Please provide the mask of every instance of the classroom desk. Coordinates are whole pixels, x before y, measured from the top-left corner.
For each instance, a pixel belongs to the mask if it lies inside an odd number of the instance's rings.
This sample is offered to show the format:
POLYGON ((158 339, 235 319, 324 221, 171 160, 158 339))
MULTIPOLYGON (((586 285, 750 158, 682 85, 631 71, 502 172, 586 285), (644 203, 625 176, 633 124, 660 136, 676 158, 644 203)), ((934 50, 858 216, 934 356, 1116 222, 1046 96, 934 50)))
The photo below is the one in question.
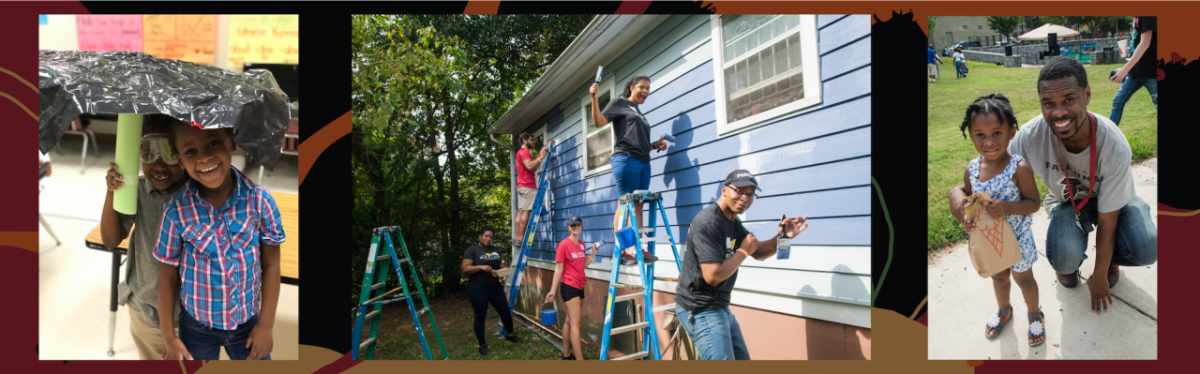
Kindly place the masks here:
MULTIPOLYGON (((270 192, 280 212, 287 241, 281 245, 281 282, 298 286, 298 195, 288 193, 270 192)), ((113 254, 112 267, 112 276, 110 298, 110 345, 107 355, 112 356, 116 353, 112 349, 115 331, 115 322, 117 307, 117 292, 120 275, 121 256, 127 254, 129 243, 129 237, 122 241, 117 248, 108 248, 104 246, 101 234, 101 228, 98 224, 85 238, 87 248, 109 252, 113 254)))
POLYGON ((117 307, 117 294, 121 261, 121 256, 127 254, 129 243, 129 238, 127 238, 119 244, 118 248, 108 248, 103 245, 102 237, 100 231, 100 225, 90 232, 85 239, 87 247, 112 253, 113 258, 112 263, 112 276, 110 298, 110 323, 109 330, 110 344, 107 353, 110 357, 114 355, 113 345, 115 330, 115 323, 117 307))

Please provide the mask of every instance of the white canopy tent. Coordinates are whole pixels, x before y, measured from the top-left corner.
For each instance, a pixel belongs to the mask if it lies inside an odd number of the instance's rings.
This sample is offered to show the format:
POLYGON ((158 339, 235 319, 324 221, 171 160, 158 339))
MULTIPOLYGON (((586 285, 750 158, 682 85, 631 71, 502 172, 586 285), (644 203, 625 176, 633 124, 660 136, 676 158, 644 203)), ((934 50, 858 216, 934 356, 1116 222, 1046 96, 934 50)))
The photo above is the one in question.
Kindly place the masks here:
POLYGON ((1062 39, 1079 35, 1079 32, 1067 27, 1048 23, 1042 26, 1028 32, 1019 36, 1018 39, 1023 40, 1047 40, 1050 33, 1056 33, 1058 39, 1062 39))

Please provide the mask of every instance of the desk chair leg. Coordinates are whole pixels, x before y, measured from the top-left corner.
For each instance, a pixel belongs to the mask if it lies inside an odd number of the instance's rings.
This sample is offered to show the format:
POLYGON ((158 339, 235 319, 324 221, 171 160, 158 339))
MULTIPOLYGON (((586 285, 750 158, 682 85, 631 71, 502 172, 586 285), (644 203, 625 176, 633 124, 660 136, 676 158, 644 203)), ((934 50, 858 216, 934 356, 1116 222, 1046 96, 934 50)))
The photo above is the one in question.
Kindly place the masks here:
POLYGON ((86 170, 86 157, 88 146, 88 138, 85 132, 83 135, 83 146, 81 158, 81 176, 86 170))
POLYGON ((121 253, 115 250, 113 251, 112 274, 111 292, 110 299, 110 311, 109 346, 107 353, 108 356, 112 357, 115 353, 113 348, 115 335, 115 329, 117 306, 117 288, 119 280, 119 272, 121 261, 121 253))
POLYGON ((52 237, 56 242, 56 246, 58 246, 62 244, 53 232, 48 224, 44 219, 40 213, 38 216, 40 223, 44 226, 47 231, 52 237))
POLYGON ((87 134, 91 139, 93 147, 95 154, 98 159, 101 158, 101 153, 96 140, 95 139, 96 137, 93 131, 90 128, 85 130, 87 134))

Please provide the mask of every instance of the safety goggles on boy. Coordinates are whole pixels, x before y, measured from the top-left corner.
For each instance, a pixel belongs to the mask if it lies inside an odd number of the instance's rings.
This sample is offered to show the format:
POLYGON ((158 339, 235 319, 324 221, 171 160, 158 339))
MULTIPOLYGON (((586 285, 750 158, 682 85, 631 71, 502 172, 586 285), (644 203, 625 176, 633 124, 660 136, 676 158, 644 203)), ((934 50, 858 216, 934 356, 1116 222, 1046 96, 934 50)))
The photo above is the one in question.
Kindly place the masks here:
POLYGON ((171 146, 167 134, 149 134, 143 136, 140 145, 140 160, 144 163, 152 163, 157 159, 161 157, 164 162, 169 165, 174 165, 178 163, 178 159, 171 146))

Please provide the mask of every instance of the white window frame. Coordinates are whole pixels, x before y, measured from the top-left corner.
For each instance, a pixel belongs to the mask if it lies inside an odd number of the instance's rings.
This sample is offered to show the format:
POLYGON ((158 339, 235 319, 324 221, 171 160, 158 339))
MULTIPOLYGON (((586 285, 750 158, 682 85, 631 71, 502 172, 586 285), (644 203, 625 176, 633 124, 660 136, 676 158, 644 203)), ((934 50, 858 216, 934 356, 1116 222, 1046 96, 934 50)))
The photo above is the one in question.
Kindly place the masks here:
POLYGON ((750 117, 727 124, 726 101, 724 74, 725 68, 748 58, 758 51, 767 48, 795 34, 795 32, 782 34, 762 44, 744 55, 734 59, 728 63, 724 62, 724 45, 720 15, 712 15, 710 20, 713 54, 713 64, 716 94, 715 98, 717 113, 716 117, 718 136, 723 136, 765 125, 784 116, 794 115, 819 108, 822 101, 820 58, 818 51, 817 32, 815 15, 800 15, 800 24, 799 28, 801 45, 804 98, 772 109, 750 117))
MULTIPOLYGON (((597 128, 593 125, 589 126, 588 121, 592 113, 586 109, 591 103, 591 94, 586 92, 580 101, 582 140, 580 161, 582 164, 583 175, 585 178, 611 171, 611 164, 594 169, 589 169, 587 162, 588 155, 588 151, 587 147, 589 134, 594 132, 603 130, 603 128, 597 128)), ((603 96, 606 91, 610 96, 610 102, 615 99, 618 94, 615 90, 615 79, 611 76, 601 81, 599 90, 597 97, 603 96)), ((610 141, 615 153, 615 129, 612 129, 612 122, 604 126, 609 127, 610 141)), ((598 108, 602 111, 605 108, 598 108)), ((592 85, 588 83, 588 88, 592 85)))

